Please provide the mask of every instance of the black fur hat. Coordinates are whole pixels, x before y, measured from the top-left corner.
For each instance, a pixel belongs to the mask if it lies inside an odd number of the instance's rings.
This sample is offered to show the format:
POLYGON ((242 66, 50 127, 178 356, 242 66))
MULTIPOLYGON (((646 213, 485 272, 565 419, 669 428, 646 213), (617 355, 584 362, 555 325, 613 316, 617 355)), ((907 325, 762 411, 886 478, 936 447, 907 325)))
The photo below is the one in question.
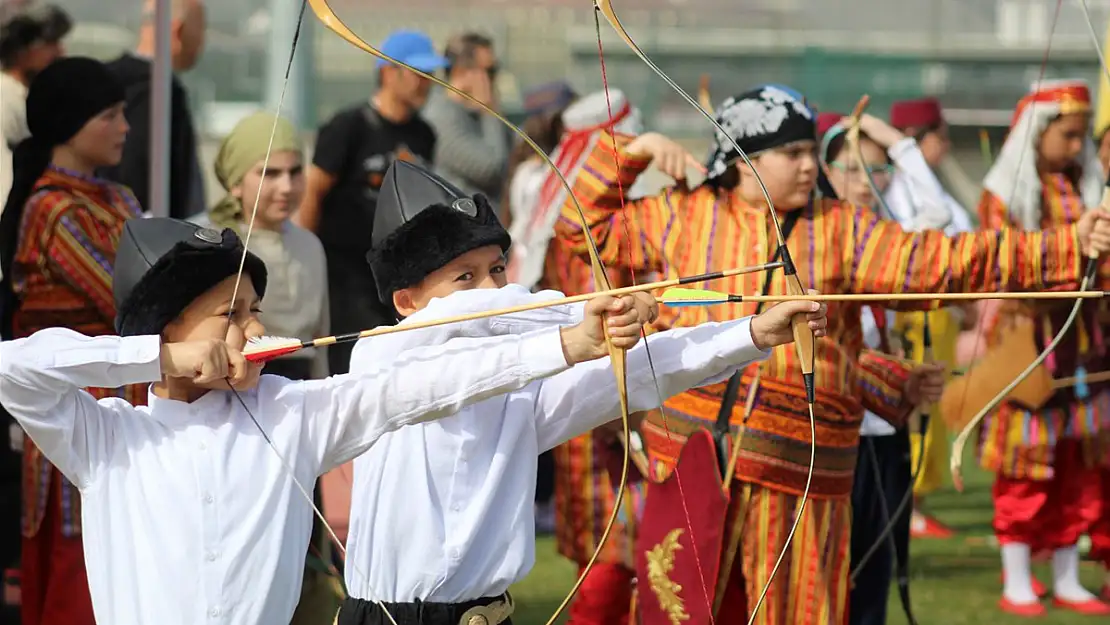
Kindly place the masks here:
POLYGON ((427 276, 466 252, 490 245, 498 245, 506 253, 512 241, 487 199, 481 194, 470 196, 435 174, 409 162, 397 160, 393 162, 386 174, 380 189, 376 208, 371 250, 367 257, 373 272, 380 300, 389 308, 393 308, 392 296, 395 291, 416 285, 427 276))
MULTIPOLYGON (((113 274, 113 292, 117 312, 115 326, 120 336, 157 335, 193 301, 226 278, 237 274, 244 249, 243 243, 232 229, 219 231, 176 219, 165 218, 131 219, 125 225, 117 250, 113 274)), ((256 293, 262 298, 266 288, 267 270, 262 260, 248 251, 243 269, 250 277, 256 293)))

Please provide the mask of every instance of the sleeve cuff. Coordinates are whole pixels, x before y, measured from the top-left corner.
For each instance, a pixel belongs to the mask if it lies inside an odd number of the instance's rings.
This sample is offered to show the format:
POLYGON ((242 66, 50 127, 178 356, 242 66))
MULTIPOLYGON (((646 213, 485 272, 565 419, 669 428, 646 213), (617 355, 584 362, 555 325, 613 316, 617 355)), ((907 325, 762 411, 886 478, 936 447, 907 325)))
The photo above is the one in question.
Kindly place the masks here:
POLYGON ((522 362, 533 377, 540 378, 549 376, 567 370, 571 366, 567 363, 563 347, 560 327, 549 327, 521 335, 520 347, 522 362))
POLYGON ((734 362, 741 363, 766 360, 771 354, 772 348, 763 349, 757 348, 752 332, 751 323, 754 317, 750 316, 733 322, 725 334, 726 345, 740 345, 739 349, 734 353, 732 358, 734 362), (734 332, 736 333, 733 339, 734 332))
POLYGON ((128 380, 124 384, 132 384, 153 382, 161 380, 162 376, 160 363, 161 337, 153 334, 143 336, 121 337, 116 364, 126 366, 128 380))

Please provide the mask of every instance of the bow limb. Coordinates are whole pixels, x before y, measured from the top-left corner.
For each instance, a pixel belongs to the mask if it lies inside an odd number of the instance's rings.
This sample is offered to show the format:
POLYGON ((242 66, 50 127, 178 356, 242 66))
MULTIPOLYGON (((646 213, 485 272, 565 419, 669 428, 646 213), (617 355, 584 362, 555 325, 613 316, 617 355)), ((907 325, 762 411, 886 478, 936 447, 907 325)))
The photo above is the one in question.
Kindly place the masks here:
MULTIPOLYGON (((950 468, 954 484, 958 491, 963 491, 962 465, 965 448, 971 437, 978 429, 984 419, 999 406, 1014 389, 1040 367, 1049 354, 1051 354, 1074 324, 1079 315, 1083 302, 1082 298, 1076 300, 1063 326, 1046 347, 1026 369, 978 412, 961 431, 953 443, 950 461, 950 468)), ((1102 70, 1106 76, 1110 78, 1110 69, 1107 64, 1085 0, 1080 0, 1082 11, 1102 70)), ((1086 268, 1079 290, 1086 291, 1096 279, 1099 259, 1096 254, 1088 254, 1086 268)), ((1102 210, 1110 211, 1110 175, 1108 175, 1099 206, 1102 210)), ((1062 2, 1057 2, 1056 15, 1058 16, 1062 2)), ((1053 19, 1053 33, 1054 31, 1057 17, 1053 19)), ((1051 46, 1051 32, 1049 44, 1051 46)))
MULTIPOLYGON (((588 246, 596 288, 609 288, 609 282, 597 248, 592 238, 584 211, 567 179, 550 158, 523 130, 484 103, 435 76, 417 69, 385 54, 365 41, 351 30, 332 10, 327 0, 307 0, 317 18, 330 30, 352 45, 365 52, 422 77, 475 104, 485 112, 493 116, 511 130, 536 153, 555 175, 566 190, 580 220, 588 246)), ((607 338, 621 404, 623 431, 627 441, 629 433, 624 351, 615 348, 607 338)), ((627 483, 628 449, 625 445, 625 455, 618 500, 597 549, 591 558, 591 567, 596 560, 619 514, 620 497, 627 483)), ((551 620, 552 623, 565 609, 584 580, 588 567, 580 577, 551 620)))
MULTIPOLYGON (((784 265, 784 276, 787 280, 787 293, 795 295, 805 295, 805 288, 787 247, 782 227, 769 192, 757 169, 745 152, 725 129, 697 101, 678 85, 649 58, 627 32, 616 13, 611 0, 595 0, 597 10, 602 14, 625 44, 682 98, 706 118, 717 131, 719 137, 735 149, 741 160, 751 169, 760 188, 774 226, 780 255, 784 265)), ((812 481, 816 452, 816 425, 814 412, 815 394, 814 374, 815 354, 815 337, 809 329, 804 315, 798 315, 792 321, 795 347, 802 372, 810 419, 811 439, 811 458, 806 484, 794 523, 768 580, 751 612, 749 625, 754 621, 785 557, 804 513, 812 481)))

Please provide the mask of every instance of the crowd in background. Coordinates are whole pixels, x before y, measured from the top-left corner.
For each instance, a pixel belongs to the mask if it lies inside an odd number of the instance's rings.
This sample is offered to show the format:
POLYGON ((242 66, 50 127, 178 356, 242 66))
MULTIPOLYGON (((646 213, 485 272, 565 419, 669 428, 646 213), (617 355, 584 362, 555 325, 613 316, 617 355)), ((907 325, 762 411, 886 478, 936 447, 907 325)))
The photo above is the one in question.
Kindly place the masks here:
MULTIPOLYGON (((466 191, 486 193, 497 206, 510 191, 507 164, 533 160, 528 149, 512 154, 512 137, 504 126, 470 102, 384 60, 377 63, 367 99, 342 109, 319 127, 310 161, 303 150, 302 130, 265 111, 246 116, 224 139, 214 162, 203 163, 188 95, 178 76, 194 67, 205 50, 205 8, 202 0, 172 1, 172 79, 168 216, 244 233, 254 214, 250 248, 266 262, 270 276, 263 319, 272 334, 304 339, 395 323, 379 302, 367 259, 378 189, 391 162, 401 160, 428 165, 466 191), (212 168, 226 195, 212 206, 205 206, 204 168, 212 168)), ((19 338, 43 326, 62 325, 93 335, 114 333, 110 258, 123 221, 152 215, 150 177, 152 62, 155 49, 154 2, 145 2, 136 46, 108 62, 54 63, 66 57, 65 40, 74 23, 61 7, 24 0, 9 0, 2 5, 0 44, 0 196, 4 205, 0 230, 4 339, 19 338), (96 305, 67 304, 72 314, 56 312, 68 291, 96 305), (40 96, 28 101, 28 89, 38 79, 40 96), (101 85, 91 79, 102 70, 108 78, 101 85)), ((24 437, 18 426, 5 416, 0 457, 0 562, 4 572, 0 622, 92 624, 81 544, 79 493, 24 437)), ((460 32, 440 51, 424 33, 398 30, 381 43, 383 53, 443 79, 498 111, 496 84, 499 67, 494 41, 481 33, 460 32)), ((309 555, 302 614, 335 614, 334 550, 318 531, 309 555)), ((302 352, 268 364, 267 371, 297 380, 347 372, 351 345, 302 352)), ((550 150, 558 137, 559 113, 574 95, 565 84, 548 85, 528 97, 529 130, 550 150)), ((551 458, 544 454, 537 500, 540 531, 553 528, 551 458)), ((143 403, 146 389, 103 390, 143 403)), ((330 622, 306 615, 302 622, 330 622)))
MULTIPOLYGON (((261 318, 270 334, 306 339, 396 323, 395 313, 383 306, 368 260, 379 189, 392 162, 406 161, 429 167, 466 192, 486 194, 512 236, 508 280, 532 288, 554 288, 570 293, 589 289, 589 267, 570 245, 551 245, 567 192, 542 159, 472 101, 381 59, 367 78, 367 98, 339 110, 317 128, 311 155, 304 150, 303 130, 271 112, 260 111, 238 120, 211 163, 203 161, 187 93, 177 76, 193 68, 205 51, 204 0, 173 0, 169 201, 168 216, 251 235, 248 245, 270 271, 261 318), (205 171, 213 172, 224 193, 213 205, 206 204, 205 171)), ((8 0, 0 8, 0 331, 4 340, 24 337, 44 327, 62 326, 90 335, 116 334, 111 265, 123 222, 153 214, 150 163, 152 64, 155 45, 154 2, 145 3, 136 47, 107 63, 65 55, 65 39, 74 24, 61 8, 24 0, 8 0)), ((0 566, 4 570, 0 623, 93 625, 81 540, 80 494, 5 415, 0 436, 0 566)), ((950 234, 975 228, 967 212, 932 177, 951 148, 939 103, 916 101, 892 111, 890 124, 869 116, 862 121, 867 167, 852 164, 839 114, 818 122, 824 190, 863 205, 874 201, 861 169, 878 181, 894 212, 928 194, 938 217, 889 215, 909 231, 944 227, 950 234), (924 178, 930 188, 908 188, 924 178), (895 170, 920 174, 897 177, 895 170)), ((597 148, 613 134, 636 136, 643 132, 638 110, 618 91, 580 96, 564 82, 542 83, 524 95, 524 130, 568 178, 597 192, 596 207, 616 200, 663 206, 642 190, 643 177, 617 178, 617 191, 605 188, 603 164, 597 148)), ((539 532, 556 532, 555 493, 558 482, 568 514, 560 517, 559 551, 581 567, 595 548, 598 530, 611 509, 614 489, 595 488, 623 444, 610 431, 579 438, 539 457, 535 523, 539 532)), ((499 110, 497 43, 481 33, 458 32, 440 49, 423 33, 402 29, 378 43, 383 54, 442 79, 493 110, 499 110)), ((574 623, 625 623, 634 585, 628 537, 621 526, 571 614, 574 623)), ((318 524, 309 548, 301 601, 294 624, 330 623, 340 599, 335 548, 318 524)), ((353 344, 299 351, 268 364, 266 371, 294 379, 314 379, 348 371, 353 344)), ((877 448, 891 474, 905 475, 910 443, 870 412, 862 432, 866 445, 877 448)), ((350 472, 344 468, 320 479, 315 496, 343 540, 349 502, 350 472)), ((701 195, 727 196, 744 184, 720 144, 701 195)), ((883 590, 874 617, 853 615, 853 622, 884 623, 891 570, 883 564, 863 575, 883 590)), ((944 534, 950 530, 917 513, 900 534, 944 534)), ((623 523, 634 524, 645 498, 643 483, 630 488, 623 523)), ((135 404, 146 402, 146 389, 91 389, 97 397, 117 396, 135 404)), ((857 529, 879 535, 888 521, 859 515, 851 537, 854 560, 857 529)), ((856 484, 855 509, 879 509, 872 484, 856 484)), ((1093 161, 1085 172, 1097 178, 1110 155, 1110 135, 1099 135, 1103 165, 1093 161)), ((687 162, 681 158, 657 168, 682 180, 687 162)), ((914 441, 932 459, 945 445, 914 441)), ((881 485, 896 499, 911 483, 881 485)), ((930 478, 947 459, 941 457, 918 477, 930 478)), ((799 103, 791 117, 808 132, 799 103)), ((630 277, 615 269, 611 281, 624 284, 630 277)), ((628 262, 651 255, 646 243, 628 262)), ((886 315, 876 314, 871 325, 885 325, 886 315)), ((962 324, 952 319, 950 343, 962 324)), ((718 208, 707 200, 703 217, 718 208)), ((852 592, 852 606, 865 603, 852 592)), ((877 476, 858 470, 864 481, 877 476)))

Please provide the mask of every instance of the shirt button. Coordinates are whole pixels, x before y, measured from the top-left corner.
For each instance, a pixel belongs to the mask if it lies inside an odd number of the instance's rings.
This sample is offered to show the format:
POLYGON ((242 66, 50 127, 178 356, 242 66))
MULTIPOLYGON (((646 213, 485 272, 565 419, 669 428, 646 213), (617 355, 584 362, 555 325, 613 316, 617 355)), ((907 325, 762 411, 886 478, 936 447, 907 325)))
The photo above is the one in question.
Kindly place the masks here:
POLYGON ((214 498, 210 493, 206 493, 204 496, 204 502, 209 504, 213 503, 214 499, 214 498))
POLYGON ((200 451, 202 451, 202 452, 207 450, 207 446, 205 442, 200 442, 198 446, 200 451))
POLYGON ((206 557, 208 561, 214 561, 218 558, 218 553, 214 551, 209 551, 206 553, 206 557))
POLYGON ((209 609, 208 614, 211 617, 216 617, 220 616, 222 612, 219 607, 213 607, 209 609))

